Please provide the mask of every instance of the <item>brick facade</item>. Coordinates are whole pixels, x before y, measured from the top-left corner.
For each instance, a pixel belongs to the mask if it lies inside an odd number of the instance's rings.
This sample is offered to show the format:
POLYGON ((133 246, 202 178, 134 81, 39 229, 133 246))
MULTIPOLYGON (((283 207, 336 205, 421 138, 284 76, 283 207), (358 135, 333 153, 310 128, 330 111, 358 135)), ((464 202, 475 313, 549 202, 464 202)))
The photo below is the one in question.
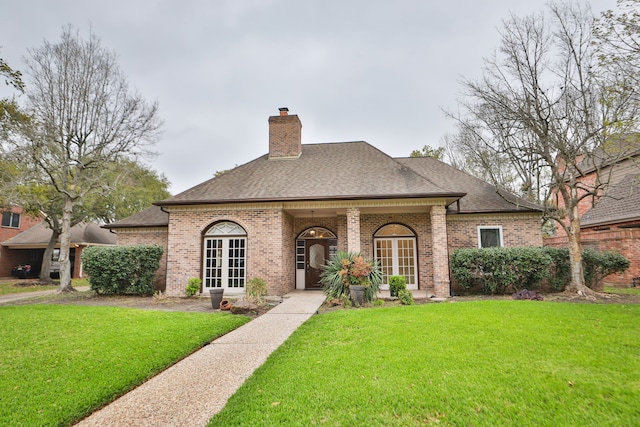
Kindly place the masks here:
MULTIPOLYGON (((0 243, 5 241, 42 222, 41 218, 36 217, 23 213, 22 207, 12 207, 1 212, 12 212, 20 215, 19 228, 0 226, 0 243)), ((29 251, 16 251, 0 245, 0 277, 9 277, 12 269, 14 265, 28 262, 32 262, 29 251)))
POLYGON ((346 211, 295 217, 280 205, 267 203, 262 207, 243 208, 239 205, 223 207, 218 206, 176 207, 170 208, 169 227, 118 229, 118 244, 158 244, 166 248, 156 282, 158 289, 165 289, 169 296, 183 296, 189 277, 202 277, 204 232, 217 222, 230 221, 239 225, 247 232, 246 272, 247 278, 262 277, 267 283, 269 295, 282 295, 294 290, 296 285, 295 242, 300 234, 312 227, 323 227, 335 233, 338 243, 338 250, 349 251, 349 230, 355 217, 359 219, 358 230, 353 230, 351 236, 358 235, 360 251, 367 259, 375 257, 374 236, 378 230, 389 224, 401 224, 413 230, 416 240, 417 272, 418 288, 430 295, 449 296, 449 254, 456 249, 466 247, 478 247, 478 226, 502 226, 505 246, 542 246, 540 214, 521 214, 447 215, 443 206, 425 207, 426 212, 412 213, 370 213, 357 209, 349 215, 346 211))

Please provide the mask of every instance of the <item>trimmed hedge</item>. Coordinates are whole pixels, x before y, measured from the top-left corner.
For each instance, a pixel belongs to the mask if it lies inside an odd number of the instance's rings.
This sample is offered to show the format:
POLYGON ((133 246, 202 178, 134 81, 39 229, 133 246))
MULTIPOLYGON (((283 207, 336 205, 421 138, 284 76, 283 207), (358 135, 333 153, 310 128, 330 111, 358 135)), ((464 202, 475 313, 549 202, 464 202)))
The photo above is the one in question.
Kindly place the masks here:
POLYGON ((163 247, 156 245, 136 245, 128 246, 91 247, 82 252, 83 269, 88 273, 91 290, 95 291, 99 294, 119 294, 152 295, 154 291, 153 280, 163 252, 163 247))
POLYGON ((481 249, 458 249, 451 256, 451 266, 454 279, 461 285, 467 289, 480 285, 483 293, 504 294, 507 289, 514 291, 538 287, 543 278, 547 276, 551 261, 551 257, 538 248, 485 248, 481 249))
MULTIPOLYGON (((569 250, 545 246, 544 248, 501 248, 461 249, 454 251, 451 257, 451 266, 453 278, 467 290, 480 286, 482 293, 503 294, 508 291, 515 293, 522 289, 535 289, 541 287, 545 280, 554 291, 563 291, 570 280, 569 250)), ((592 289, 599 287, 603 278, 610 274, 625 271, 629 266, 629 261, 617 252, 609 251, 601 252, 586 248, 583 252, 583 265, 586 285, 592 289)))

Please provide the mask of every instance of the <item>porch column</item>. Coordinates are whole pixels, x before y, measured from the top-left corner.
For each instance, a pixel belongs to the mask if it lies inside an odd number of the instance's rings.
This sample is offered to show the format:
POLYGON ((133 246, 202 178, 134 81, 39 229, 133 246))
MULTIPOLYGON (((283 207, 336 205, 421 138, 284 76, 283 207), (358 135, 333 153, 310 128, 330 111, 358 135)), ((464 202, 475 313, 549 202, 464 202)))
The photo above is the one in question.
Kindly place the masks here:
POLYGON ((434 290, 436 297, 445 298, 450 296, 449 260, 448 251, 447 227, 446 220, 446 207, 441 205, 431 207, 431 213, 432 254, 433 270, 433 274, 434 290))
POLYGON ((348 252, 360 252, 360 212, 358 208, 348 208, 346 213, 347 225, 347 248, 348 252))

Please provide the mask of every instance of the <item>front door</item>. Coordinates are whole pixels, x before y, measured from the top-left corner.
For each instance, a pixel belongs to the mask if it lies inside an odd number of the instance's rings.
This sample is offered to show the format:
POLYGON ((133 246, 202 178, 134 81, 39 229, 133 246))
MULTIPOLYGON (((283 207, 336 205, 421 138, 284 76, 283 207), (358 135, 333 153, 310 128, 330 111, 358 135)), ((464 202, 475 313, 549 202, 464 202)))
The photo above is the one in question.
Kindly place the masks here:
POLYGON ((329 256, 329 240, 325 239, 308 239, 306 242, 306 264, 305 285, 306 289, 320 289, 324 286, 320 282, 320 276, 322 271, 322 267, 329 256))

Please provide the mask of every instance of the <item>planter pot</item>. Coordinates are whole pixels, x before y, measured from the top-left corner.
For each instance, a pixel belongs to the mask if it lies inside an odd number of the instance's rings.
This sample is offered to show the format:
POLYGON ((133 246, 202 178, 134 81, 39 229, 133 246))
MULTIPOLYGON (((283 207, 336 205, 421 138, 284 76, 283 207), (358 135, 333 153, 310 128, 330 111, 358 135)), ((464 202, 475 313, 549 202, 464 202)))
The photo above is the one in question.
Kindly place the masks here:
POLYGON ((230 310, 232 306, 232 304, 230 301, 224 300, 222 301, 221 302, 219 308, 222 310, 230 310))
POLYGON ((213 288, 215 289, 210 289, 210 294, 212 306, 213 310, 220 309, 221 302, 223 297, 224 288, 213 288))
POLYGON ((351 298, 354 304, 361 305, 365 302, 364 301, 365 286, 353 285, 350 288, 351 298))

